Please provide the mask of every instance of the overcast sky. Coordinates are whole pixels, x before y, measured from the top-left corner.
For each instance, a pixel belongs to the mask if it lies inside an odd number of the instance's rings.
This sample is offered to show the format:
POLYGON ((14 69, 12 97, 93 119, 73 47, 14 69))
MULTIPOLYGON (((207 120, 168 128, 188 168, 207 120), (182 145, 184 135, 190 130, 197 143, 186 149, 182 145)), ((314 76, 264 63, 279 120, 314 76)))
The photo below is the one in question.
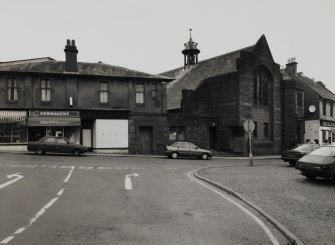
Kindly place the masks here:
POLYGON ((155 74, 179 67, 183 65, 183 58, 181 51, 189 38, 189 28, 193 29, 192 36, 201 51, 199 61, 255 44, 262 34, 265 34, 275 61, 284 67, 288 58, 296 57, 299 71, 312 78, 323 81, 329 89, 335 92, 335 13, 335 1, 331 0, 200 0, 99 0, 92 1, 84 0, 24 0, 0 0, 0 18, 1 28, 0 51, 0 61, 5 61, 49 56, 57 60, 64 60, 65 56, 63 50, 67 39, 75 39, 79 51, 78 60, 85 62, 103 62, 155 74))

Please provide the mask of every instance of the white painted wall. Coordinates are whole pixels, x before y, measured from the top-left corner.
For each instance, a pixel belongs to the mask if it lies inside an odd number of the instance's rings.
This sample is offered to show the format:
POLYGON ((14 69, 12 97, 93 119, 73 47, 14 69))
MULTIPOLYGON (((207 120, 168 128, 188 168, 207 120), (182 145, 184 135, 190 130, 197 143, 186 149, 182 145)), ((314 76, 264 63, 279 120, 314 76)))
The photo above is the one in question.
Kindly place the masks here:
POLYGON ((305 121, 305 131, 304 140, 308 139, 313 140, 318 138, 320 143, 321 141, 320 137, 323 137, 319 135, 320 121, 318 120, 308 120, 310 121, 305 121))
POLYGON ((93 129, 93 148, 128 148, 128 120, 101 119, 97 119, 94 124, 93 129))

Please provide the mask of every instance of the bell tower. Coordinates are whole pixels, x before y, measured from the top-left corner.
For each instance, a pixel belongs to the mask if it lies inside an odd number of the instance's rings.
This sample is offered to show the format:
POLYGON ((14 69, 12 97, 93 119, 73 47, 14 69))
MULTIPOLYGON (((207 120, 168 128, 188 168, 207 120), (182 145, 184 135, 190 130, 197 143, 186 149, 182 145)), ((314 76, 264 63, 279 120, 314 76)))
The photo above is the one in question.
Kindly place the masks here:
POLYGON ((184 44, 185 47, 183 51, 182 49, 182 53, 184 56, 184 69, 186 69, 193 65, 198 63, 198 55, 200 52, 200 51, 197 47, 198 43, 193 42, 191 35, 191 33, 192 29, 188 29, 190 30, 190 38, 188 42, 184 44))

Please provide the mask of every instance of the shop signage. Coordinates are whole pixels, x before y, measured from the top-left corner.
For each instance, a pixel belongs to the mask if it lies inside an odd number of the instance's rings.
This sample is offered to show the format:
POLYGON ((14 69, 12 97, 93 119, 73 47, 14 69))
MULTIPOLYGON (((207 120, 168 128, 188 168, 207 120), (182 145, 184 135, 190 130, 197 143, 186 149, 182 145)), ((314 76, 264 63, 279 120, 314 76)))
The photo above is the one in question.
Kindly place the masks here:
POLYGON ((32 110, 30 111, 29 112, 29 116, 32 117, 63 117, 68 118, 66 117, 75 118, 80 117, 79 111, 46 111, 32 110))
POLYGON ((335 122, 333 121, 328 121, 320 120, 320 122, 321 126, 328 127, 335 127, 335 122))

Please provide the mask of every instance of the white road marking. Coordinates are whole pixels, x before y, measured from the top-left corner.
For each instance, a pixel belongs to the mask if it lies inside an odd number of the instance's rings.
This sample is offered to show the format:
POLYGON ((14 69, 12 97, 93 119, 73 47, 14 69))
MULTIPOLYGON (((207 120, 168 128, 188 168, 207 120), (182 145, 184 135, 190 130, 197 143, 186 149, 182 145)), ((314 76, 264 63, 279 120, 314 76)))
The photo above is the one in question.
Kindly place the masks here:
POLYGON ((61 169, 73 169, 73 166, 60 166, 61 169))
POLYGON ((137 167, 133 167, 130 169, 135 170, 142 170, 146 168, 137 167))
POLYGON ((99 167, 96 169, 103 170, 110 170, 114 168, 110 167, 99 167))
POLYGON ((67 176, 64 180, 63 183, 67 183, 71 176, 75 168, 74 166, 70 166, 72 167, 67 176))
MULTIPOLYGON (((56 197, 51 200, 36 213, 33 218, 30 219, 27 223, 27 224, 17 230, 10 236, 9 236, 0 242, 0 244, 6 244, 16 237, 13 235, 18 234, 20 234, 28 228, 40 217, 51 207, 52 207, 59 198, 64 192, 65 188, 61 188, 56 195, 56 197)), ((64 182, 70 178, 72 173, 75 168, 73 165, 71 169, 69 172, 69 173, 66 178, 63 182, 64 182)))
POLYGON ((8 237, 2 241, 1 240, 0 244, 6 244, 13 239, 14 239, 14 236, 10 236, 8 237))
POLYGON ((216 193, 233 204, 239 208, 257 222, 265 232, 268 236, 272 243, 272 244, 276 245, 280 245, 277 238, 273 235, 269 227, 264 224, 262 220, 261 220, 256 216, 244 207, 232 199, 225 195, 208 185, 204 183, 192 176, 191 177, 192 172, 194 175, 194 171, 190 171, 188 174, 188 177, 192 180, 216 193))
POLYGON ((79 169, 83 169, 87 170, 94 169, 94 167, 93 167, 79 166, 79 169))
POLYGON ((167 170, 177 170, 177 168, 164 168, 167 170))
POLYGON ((126 170, 130 168, 127 167, 115 167, 116 170, 126 170))
POLYGON ((5 176, 10 179, 11 178, 15 177, 15 179, 13 179, 1 185, 0 184, 0 189, 1 189, 19 180, 25 176, 20 175, 20 173, 16 173, 14 174, 5 176))
POLYGON ((126 175, 125 178, 125 190, 132 190, 132 182, 130 177, 132 176, 136 177, 140 175, 136 173, 134 173, 132 174, 126 175))

